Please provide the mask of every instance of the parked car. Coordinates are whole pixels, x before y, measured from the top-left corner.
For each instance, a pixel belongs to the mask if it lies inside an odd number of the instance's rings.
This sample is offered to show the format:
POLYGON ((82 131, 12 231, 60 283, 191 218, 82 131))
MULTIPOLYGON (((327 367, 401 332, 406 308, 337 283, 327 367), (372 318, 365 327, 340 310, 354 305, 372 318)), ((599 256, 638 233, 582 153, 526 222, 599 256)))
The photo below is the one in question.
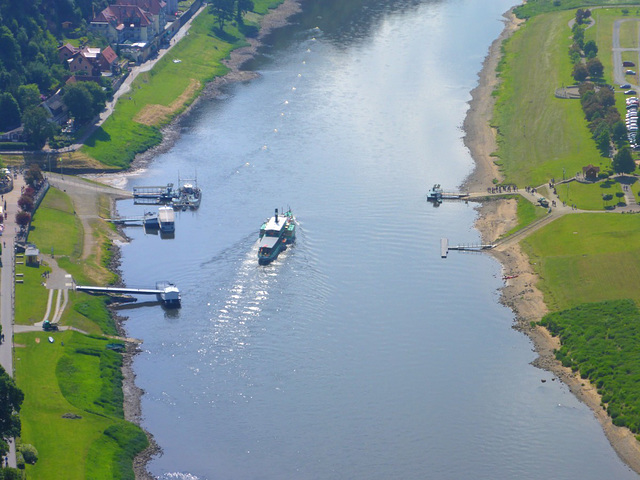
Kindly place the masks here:
POLYGON ((627 95, 635 95, 637 92, 634 90, 628 90, 624 92, 626 96, 627 95))
POLYGON ((634 67, 635 65, 635 63, 631 61, 623 61, 623 66, 626 67, 634 67))
POLYGON ((625 73, 629 75, 634 75, 637 73, 633 70, 626 70, 626 72, 625 73))
POLYGON ((631 88, 631 85, 627 83, 620 85, 619 89, 627 89, 631 88))

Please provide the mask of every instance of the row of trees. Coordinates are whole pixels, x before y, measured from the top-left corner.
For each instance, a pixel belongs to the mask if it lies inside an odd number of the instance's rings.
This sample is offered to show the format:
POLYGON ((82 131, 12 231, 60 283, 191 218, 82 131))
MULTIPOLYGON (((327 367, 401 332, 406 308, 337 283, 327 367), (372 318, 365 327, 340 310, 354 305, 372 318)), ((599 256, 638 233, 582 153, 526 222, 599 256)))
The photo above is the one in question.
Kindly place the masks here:
POLYGON ((574 64, 573 77, 580 85, 579 89, 581 104, 590 130, 598 148, 603 156, 607 157, 611 154, 612 142, 616 149, 612 164, 613 169, 618 173, 632 173, 635 169, 635 164, 628 141, 628 132, 625 124, 616 106, 613 88, 601 81, 604 73, 604 68, 597 56, 598 48, 594 40, 584 41, 584 25, 592 15, 589 10, 578 9, 576 13, 575 22, 572 28, 573 42, 569 50, 569 56, 574 64), (599 85, 591 81, 586 81, 589 77, 593 80, 599 81, 599 85))

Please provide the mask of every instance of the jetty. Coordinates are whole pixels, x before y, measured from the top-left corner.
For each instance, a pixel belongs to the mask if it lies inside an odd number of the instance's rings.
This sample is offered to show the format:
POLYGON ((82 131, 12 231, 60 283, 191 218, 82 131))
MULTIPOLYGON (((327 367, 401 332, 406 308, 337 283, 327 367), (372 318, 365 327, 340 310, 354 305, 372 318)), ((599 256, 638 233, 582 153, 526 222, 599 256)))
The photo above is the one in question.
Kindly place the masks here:
POLYGON ((155 288, 137 288, 115 287, 90 286, 86 285, 76 285, 74 290, 93 293, 104 294, 118 294, 141 295, 155 295, 164 306, 174 308, 179 308, 181 303, 181 296, 178 287, 169 282, 157 282, 155 288))
POLYGON ((446 259, 450 250, 466 251, 471 252, 479 252, 481 251, 495 248, 495 245, 491 244, 480 244, 458 245, 450 245, 448 238, 441 238, 441 257, 446 259))
POLYGON ((139 186, 133 187, 133 192, 134 204, 145 205, 168 205, 178 210, 197 209, 201 203, 202 191, 197 185, 197 179, 187 179, 179 180, 181 187, 175 188, 173 183, 169 183, 165 186, 139 186))
POLYGON ((126 217, 111 219, 110 222, 118 225, 129 226, 141 226, 148 230, 160 230, 164 233, 170 233, 175 231, 175 214, 173 208, 168 206, 163 206, 158 209, 158 213, 146 212, 141 216, 126 217))
POLYGON ((470 194, 469 193, 455 192, 446 192, 442 189, 440 184, 435 184, 427 194, 427 200, 434 203, 434 204, 439 205, 444 200, 458 200, 465 199, 469 198, 470 194))

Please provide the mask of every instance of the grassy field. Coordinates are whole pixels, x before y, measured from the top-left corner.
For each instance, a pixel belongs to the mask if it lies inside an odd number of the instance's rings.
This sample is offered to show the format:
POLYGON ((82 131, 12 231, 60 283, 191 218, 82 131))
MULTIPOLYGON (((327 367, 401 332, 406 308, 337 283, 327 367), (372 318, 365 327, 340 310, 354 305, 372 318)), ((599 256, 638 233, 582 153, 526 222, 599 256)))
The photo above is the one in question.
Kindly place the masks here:
POLYGON ((581 170, 583 166, 590 164, 597 165, 604 169, 610 165, 609 159, 601 157, 587 127, 580 102, 554 98, 554 89, 574 83, 571 77, 572 67, 567 53, 571 42, 567 23, 574 16, 573 11, 563 13, 541 15, 529 20, 504 46, 504 57, 498 69, 502 82, 497 91, 497 103, 492 123, 498 130, 498 162, 508 183, 515 183, 519 185, 539 185, 547 182, 552 178, 563 178, 563 170, 570 176, 581 170))
MULTIPOLYGON (((223 37, 217 36, 216 18, 206 10, 193 21, 188 35, 179 42, 148 72, 139 75, 133 83, 131 92, 120 98, 113 113, 96 133, 89 138, 81 153, 97 160, 106 165, 126 168, 137 154, 157 145, 162 139, 160 128, 168 123, 194 101, 206 84, 217 76, 224 75, 228 70, 221 62, 234 49, 247 45, 244 35, 232 24, 226 24, 223 37)), ((262 15, 282 1, 254 1, 254 10, 262 15)), ((261 17, 249 14, 246 21, 250 25, 252 20, 257 22, 261 17)))
POLYGON ((640 303, 640 290, 636 287, 640 282, 640 215, 626 215, 602 213, 568 215, 553 222, 544 228, 539 230, 521 242, 523 247, 540 278, 538 288, 544 293, 545 302, 551 311, 562 310, 575 307, 583 303, 616 299, 631 299, 640 303))
POLYGON ((517 205, 517 219, 518 221, 516 226, 505 234, 505 237, 513 234, 527 226, 542 217, 546 215, 547 211, 546 209, 533 204, 518 194, 515 198, 517 205))
POLYGON ((608 179, 606 180, 592 184, 584 184, 576 182, 572 182, 556 186, 556 188, 559 198, 568 205, 576 205, 578 209, 587 210, 605 210, 617 205, 624 200, 621 184, 614 180, 608 179), (606 196, 612 197, 609 201, 606 196))
POLYGON ((130 457, 146 446, 147 439, 139 428, 122 419, 121 356, 105 348, 108 340, 68 331, 54 333, 55 343, 49 343, 45 332, 19 334, 14 337, 18 346, 15 353, 16 381, 26 396, 21 413, 23 442, 33 444, 39 451, 39 460, 35 465, 26 467, 27 477, 44 480, 61 478, 72 479, 104 479, 133 478, 130 457))
POLYGON ((515 10, 519 18, 529 18, 543 13, 566 10, 574 10, 578 8, 587 8, 606 5, 607 6, 626 5, 631 14, 640 14, 634 5, 640 5, 639 0, 562 0, 558 2, 557 0, 528 0, 525 4, 518 7, 515 10))

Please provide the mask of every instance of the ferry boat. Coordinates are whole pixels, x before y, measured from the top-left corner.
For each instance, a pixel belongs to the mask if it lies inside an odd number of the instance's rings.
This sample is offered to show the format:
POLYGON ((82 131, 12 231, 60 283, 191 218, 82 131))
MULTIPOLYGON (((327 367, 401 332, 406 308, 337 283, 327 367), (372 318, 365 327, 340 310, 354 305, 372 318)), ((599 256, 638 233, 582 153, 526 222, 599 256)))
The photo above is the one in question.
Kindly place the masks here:
POLYGON ((260 265, 265 265, 275 260, 281 251, 285 250, 287 246, 295 241, 295 233, 296 223, 291 210, 281 215, 278 214, 278 209, 275 209, 275 215, 267 219, 263 224, 260 230, 259 242, 258 259, 260 265))
POLYGON ((174 208, 178 208, 187 209, 185 208, 197 209, 200 204, 202 195, 201 190, 198 186, 191 183, 184 183, 177 191, 177 193, 173 201, 174 208))

